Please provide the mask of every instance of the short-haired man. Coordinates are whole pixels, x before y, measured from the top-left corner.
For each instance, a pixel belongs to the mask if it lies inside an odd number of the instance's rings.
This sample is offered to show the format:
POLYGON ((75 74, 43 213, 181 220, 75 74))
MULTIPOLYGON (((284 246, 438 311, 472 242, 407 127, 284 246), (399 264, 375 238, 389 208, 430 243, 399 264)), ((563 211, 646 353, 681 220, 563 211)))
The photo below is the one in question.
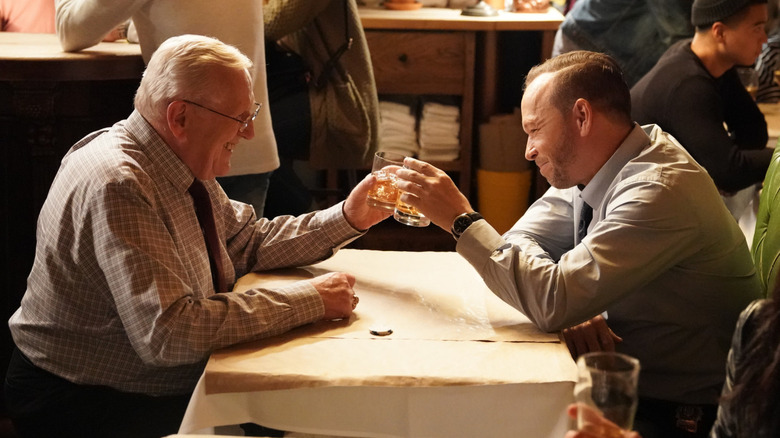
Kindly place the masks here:
POLYGON ((232 344, 270 336, 316 320, 349 317, 358 301, 353 292, 354 277, 344 273, 334 273, 282 287, 237 293, 227 292, 237 277, 251 271, 309 264, 329 257, 341 246, 388 215, 365 205, 371 176, 362 181, 344 202, 329 209, 300 216, 257 220, 251 206, 229 200, 214 178, 229 171, 232 152, 241 140, 254 136, 253 119, 262 108, 254 100, 249 60, 235 48, 210 38, 185 34, 165 41, 151 58, 136 96, 134 113, 113 127, 92 133, 76 144, 66 155, 39 216, 36 256, 22 303, 9 324, 16 346, 4 388, 8 406, 21 436, 97 436, 158 437, 176 432, 189 398, 212 350, 232 344))
MULTIPOLYGON (((676 138, 709 173, 728 204, 735 204, 730 195, 763 181, 773 150, 766 147, 768 139, 766 122, 754 101, 740 81, 736 67, 753 65, 767 39, 765 28, 767 17, 766 0, 697 0, 693 3, 691 20, 696 29, 693 38, 681 41, 669 48, 658 62, 631 90, 633 117, 639 124, 654 123, 676 138)), ((735 217, 740 218, 743 207, 738 203, 731 208, 735 217)))
MULTIPOLYGON (((706 436, 715 416, 717 399, 724 381, 724 365, 732 332, 740 311, 760 294, 760 285, 743 235, 725 207, 710 177, 673 138, 654 125, 639 127, 630 118, 630 94, 617 64, 608 55, 578 51, 555 57, 529 71, 521 104, 523 129, 527 132, 526 158, 534 161, 552 186, 503 237, 476 213, 446 174, 428 163, 406 158, 406 170, 398 170, 399 188, 410 193, 402 197, 459 240, 456 249, 475 268, 495 294, 519 310, 543 330, 564 330, 607 312, 609 325, 623 340, 616 349, 640 359, 642 366, 636 427, 645 437, 675 437, 678 426, 698 430, 693 436, 706 436)), ((616 348, 606 331, 600 331, 584 349, 616 348)))

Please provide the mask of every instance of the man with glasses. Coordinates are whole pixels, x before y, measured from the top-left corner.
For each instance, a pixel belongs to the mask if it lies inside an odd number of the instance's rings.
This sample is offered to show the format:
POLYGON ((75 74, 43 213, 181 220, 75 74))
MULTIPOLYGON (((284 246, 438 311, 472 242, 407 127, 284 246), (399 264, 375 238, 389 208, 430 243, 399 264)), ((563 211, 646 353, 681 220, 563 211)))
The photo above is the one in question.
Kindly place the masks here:
POLYGON ((214 178, 229 172, 233 150, 254 135, 253 119, 264 109, 253 98, 250 61, 235 48, 208 37, 185 35, 166 40, 151 58, 135 98, 135 110, 126 120, 82 138, 65 156, 39 217, 36 256, 22 304, 9 323, 16 347, 6 380, 5 396, 15 424, 22 436, 98 436, 159 437, 176 432, 191 394, 212 350, 281 333, 294 327, 319 320, 349 317, 358 302, 352 289, 355 278, 345 273, 334 273, 281 287, 259 288, 242 293, 228 292, 236 279, 247 272, 303 265, 323 260, 389 214, 367 207, 365 198, 373 177, 365 178, 342 204, 301 216, 258 220, 251 206, 228 199, 214 178))
POLYGON ((144 61, 148 62, 157 47, 169 37, 185 34, 196 34, 212 36, 238 48, 253 61, 252 74, 254 81, 255 100, 263 104, 265 109, 259 113, 254 138, 244 141, 244 146, 236 151, 230 172, 217 180, 230 198, 252 205, 258 217, 263 217, 271 175, 280 165, 276 141, 268 108, 268 90, 266 84, 265 38, 263 20, 264 1, 234 0, 226 4, 209 0, 113 0, 109 2, 86 0, 56 0, 56 21, 57 33, 64 51, 80 50, 96 45, 117 26, 132 19, 134 32, 130 32, 131 40, 134 35, 139 43, 144 61))

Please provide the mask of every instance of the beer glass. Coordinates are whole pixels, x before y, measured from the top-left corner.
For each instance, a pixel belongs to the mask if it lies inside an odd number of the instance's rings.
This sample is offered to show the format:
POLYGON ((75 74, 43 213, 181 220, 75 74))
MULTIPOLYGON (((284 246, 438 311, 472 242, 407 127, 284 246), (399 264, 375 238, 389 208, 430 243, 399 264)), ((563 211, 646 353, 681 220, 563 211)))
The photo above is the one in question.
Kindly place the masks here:
POLYGON ((370 190, 367 196, 367 205, 374 207, 394 211, 399 192, 396 186, 396 177, 395 173, 403 164, 404 155, 396 153, 383 151, 375 152, 372 168, 372 172, 376 178, 376 182, 370 190))
POLYGON ((759 83, 758 74, 754 68, 748 67, 741 67, 737 69, 738 76, 743 85, 755 101, 759 83))
MULTIPOLYGON (((578 379, 574 390, 575 402, 587 405, 601 413, 606 419, 614 423, 623 430, 628 430, 632 428, 638 401, 637 386, 640 367, 638 359, 620 353, 610 352, 594 352, 585 354, 579 357, 577 362, 578 372, 578 379)), ((578 430, 593 430, 593 425, 589 424, 582 413, 583 409, 578 409, 578 430)))

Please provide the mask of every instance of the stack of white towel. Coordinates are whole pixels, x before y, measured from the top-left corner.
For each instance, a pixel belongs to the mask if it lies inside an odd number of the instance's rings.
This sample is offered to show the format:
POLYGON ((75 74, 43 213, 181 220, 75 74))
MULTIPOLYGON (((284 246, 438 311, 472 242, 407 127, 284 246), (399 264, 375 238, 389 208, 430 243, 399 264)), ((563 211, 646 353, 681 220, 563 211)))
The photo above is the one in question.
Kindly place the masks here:
POLYGON ((458 106, 444 104, 433 102, 424 102, 422 110, 419 131, 419 159, 426 161, 453 161, 458 159, 460 148, 459 136, 460 128, 460 111, 458 106))
POLYGON ((407 156, 415 156, 418 152, 419 147, 417 142, 415 110, 411 106, 396 102, 386 101, 379 101, 379 107, 380 113, 379 150, 384 151, 395 152, 407 156))

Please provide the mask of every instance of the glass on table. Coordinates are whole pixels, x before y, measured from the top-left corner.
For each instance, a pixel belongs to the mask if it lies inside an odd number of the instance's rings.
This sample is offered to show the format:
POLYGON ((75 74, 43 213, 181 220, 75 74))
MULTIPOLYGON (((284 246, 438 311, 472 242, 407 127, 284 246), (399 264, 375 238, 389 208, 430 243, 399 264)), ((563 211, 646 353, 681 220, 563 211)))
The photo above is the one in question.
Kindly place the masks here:
POLYGON ((367 204, 372 207, 380 208, 392 211, 395 209, 396 203, 399 193, 396 184, 396 177, 395 173, 403 164, 404 155, 396 153, 384 151, 380 151, 375 153, 372 166, 372 172, 377 180, 368 193, 367 198, 367 204))
MULTIPOLYGON (((631 430, 638 402, 637 387, 640 365, 637 359, 624 354, 612 352, 594 352, 582 355, 577 359, 578 379, 574 389, 575 401, 588 406, 596 410, 623 430, 631 430)), ((593 427, 580 412, 584 410, 578 410, 578 430, 586 430, 593 427)))

